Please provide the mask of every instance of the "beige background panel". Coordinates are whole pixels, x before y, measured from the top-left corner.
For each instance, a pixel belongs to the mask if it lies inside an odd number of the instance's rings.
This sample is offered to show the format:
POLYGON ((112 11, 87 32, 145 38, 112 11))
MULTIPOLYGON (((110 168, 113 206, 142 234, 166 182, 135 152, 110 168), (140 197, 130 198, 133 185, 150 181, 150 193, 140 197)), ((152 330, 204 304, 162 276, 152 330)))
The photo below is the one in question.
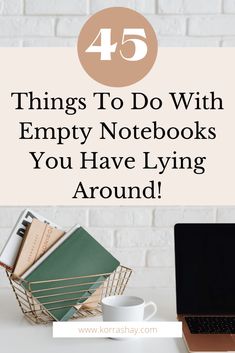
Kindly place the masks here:
POLYGON ((52 204, 75 205, 170 205, 183 205, 234 204, 234 181, 235 173, 233 162, 234 121, 233 116, 233 92, 231 84, 234 74, 233 67, 235 56, 235 49, 171 49, 161 48, 155 66, 147 77, 135 85, 120 89, 112 89, 101 85, 91 80, 82 69, 78 62, 75 48, 14 49, 0 49, 2 66, 0 70, 1 78, 1 88, 2 123, 5 128, 0 130, 2 170, 0 192, 2 205, 22 204, 41 205, 52 204), (197 119, 204 126, 215 126, 217 134, 216 140, 179 140, 167 141, 122 139, 99 141, 99 121, 111 122, 116 120, 120 126, 150 126, 155 119, 163 127, 178 126, 176 127, 192 126, 197 119), (72 116, 66 116, 63 111, 14 111, 13 101, 10 97, 11 91, 34 91, 35 95, 43 95, 46 90, 53 96, 87 96, 87 109, 72 116), (89 186, 135 185, 144 186, 148 185, 149 180, 162 181, 161 199, 145 200, 121 200, 96 198, 92 200, 72 199, 79 181, 89 186), (19 140, 19 121, 32 121, 35 126, 93 126, 92 134, 85 145, 80 145, 79 140, 65 142, 64 146, 57 146, 54 141, 19 140), (174 149, 181 156, 206 156, 206 172, 202 175, 197 175, 190 171, 168 170, 161 176, 154 170, 143 171, 140 156, 142 151, 150 151, 159 156, 172 155, 174 149), (219 96, 223 97, 225 111, 196 111, 192 109, 175 111, 168 95, 168 91, 200 91, 203 95, 213 90, 219 96), (100 155, 115 156, 136 156, 136 169, 128 170, 121 168, 117 170, 79 170, 79 151, 99 151, 100 155), (74 170, 47 169, 33 170, 32 157, 28 155, 29 151, 47 151, 47 155, 62 156, 73 156, 74 170), (150 97, 157 96, 164 100, 163 109, 156 111, 149 109, 138 111, 130 111, 131 92, 143 92, 150 97), (114 111, 108 107, 106 111, 97 111, 92 92, 104 91, 120 97, 124 100, 125 109, 114 111))

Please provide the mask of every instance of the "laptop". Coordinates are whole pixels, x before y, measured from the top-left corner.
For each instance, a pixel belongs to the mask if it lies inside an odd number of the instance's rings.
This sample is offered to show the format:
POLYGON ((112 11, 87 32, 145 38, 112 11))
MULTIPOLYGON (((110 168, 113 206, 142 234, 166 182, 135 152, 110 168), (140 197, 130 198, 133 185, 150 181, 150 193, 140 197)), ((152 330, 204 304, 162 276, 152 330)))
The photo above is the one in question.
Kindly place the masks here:
POLYGON ((177 319, 182 321, 183 333, 184 338, 189 351, 195 352, 218 351, 235 351, 235 224, 176 224, 174 229, 175 251, 176 289, 177 319))

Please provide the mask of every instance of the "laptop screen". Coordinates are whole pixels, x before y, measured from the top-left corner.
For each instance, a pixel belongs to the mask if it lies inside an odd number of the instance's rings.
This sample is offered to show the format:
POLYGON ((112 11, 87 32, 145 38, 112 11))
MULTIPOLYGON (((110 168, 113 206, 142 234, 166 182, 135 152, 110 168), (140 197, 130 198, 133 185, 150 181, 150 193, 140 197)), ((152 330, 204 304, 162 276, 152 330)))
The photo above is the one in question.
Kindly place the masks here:
POLYGON ((175 227, 175 257, 176 281, 177 313, 182 314, 235 314, 235 224, 177 224, 175 227))

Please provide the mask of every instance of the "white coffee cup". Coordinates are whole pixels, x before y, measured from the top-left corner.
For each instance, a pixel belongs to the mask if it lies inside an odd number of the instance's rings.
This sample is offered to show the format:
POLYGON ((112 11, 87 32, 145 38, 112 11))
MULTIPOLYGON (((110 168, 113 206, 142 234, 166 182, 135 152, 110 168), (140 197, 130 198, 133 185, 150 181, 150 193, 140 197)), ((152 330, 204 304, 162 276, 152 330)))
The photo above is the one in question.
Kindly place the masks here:
POLYGON ((142 298, 137 297, 133 296, 128 296, 119 295, 106 297, 102 299, 102 305, 103 321, 120 321, 118 322, 125 321, 146 321, 151 319, 155 315, 157 311, 157 307, 155 303, 151 301, 146 303, 142 298), (144 317, 145 309, 151 306, 153 308, 153 312, 146 317, 144 317))

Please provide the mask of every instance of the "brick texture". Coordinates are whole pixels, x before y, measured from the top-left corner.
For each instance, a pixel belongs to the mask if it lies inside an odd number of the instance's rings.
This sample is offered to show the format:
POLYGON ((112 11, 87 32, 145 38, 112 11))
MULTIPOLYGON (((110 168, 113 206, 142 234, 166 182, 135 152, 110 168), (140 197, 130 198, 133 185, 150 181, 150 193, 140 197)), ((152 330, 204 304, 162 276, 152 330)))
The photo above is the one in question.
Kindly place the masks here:
POLYGON ((118 6, 123 6, 131 8, 144 14, 151 23, 157 33, 160 46, 189 47, 214 47, 223 46, 234 47, 235 39, 235 0, 149 0, 39 0, 0 0, 0 46, 41 46, 58 47, 70 46, 74 47, 80 30, 90 15, 107 7, 118 6))
POLYGON ((96 0, 90 0, 90 9, 91 13, 94 13, 103 9, 107 7, 112 7, 116 6, 123 7, 128 7, 134 9, 135 9, 135 0, 96 0))
POLYGON ((23 14, 23 0, 0 0, 0 15, 19 15, 23 14))
POLYGON ((147 260, 147 266, 150 267, 173 267, 174 265, 174 252, 173 247, 159 247, 151 250, 147 251, 147 256, 146 254, 147 260))
POLYGON ((224 3, 224 12, 227 13, 235 13, 235 0, 225 0, 224 3))
POLYGON ((58 37, 62 36, 62 37, 66 36, 67 37, 77 37, 82 27, 88 18, 84 16, 80 16, 76 17, 64 17, 58 18, 56 28, 56 34, 58 37))
POLYGON ((27 14, 38 15, 58 14, 67 15, 67 14, 82 15, 87 14, 88 10, 88 2, 85 0, 79 0, 81 1, 75 0, 40 0, 41 1, 35 0, 25 0, 25 13, 27 14))
POLYGON ((221 10, 221 0, 187 0, 159 0, 159 11, 160 13, 169 14, 179 14, 183 13, 188 14, 199 14, 204 13, 202 14, 215 13, 219 13, 221 10))
POLYGON ((235 15, 219 15, 213 16, 208 16, 194 17, 189 19, 189 27, 188 29, 189 35, 202 36, 230 36, 235 35, 235 15))
POLYGON ((148 14, 152 14, 156 13, 157 0, 145 0, 147 1, 140 0, 136 0, 135 3, 135 10, 141 13, 148 14))
POLYGON ((146 15, 147 18, 152 25, 156 32, 158 36, 182 36, 186 35, 186 17, 184 16, 162 16, 150 15, 146 15))
POLYGON ((150 226, 152 221, 152 208, 134 208, 130 209, 118 208, 106 208, 104 209, 91 209, 90 212, 89 221, 92 226, 100 227, 127 226, 132 226, 136 225, 140 227, 145 226, 150 226))
POLYGON ((35 36, 39 37, 46 36, 53 36, 54 32, 54 19, 46 17, 18 17, 14 16, 10 17, 6 16, 0 16, 0 37, 15 37, 15 38, 19 37, 21 38, 31 36, 35 36))

